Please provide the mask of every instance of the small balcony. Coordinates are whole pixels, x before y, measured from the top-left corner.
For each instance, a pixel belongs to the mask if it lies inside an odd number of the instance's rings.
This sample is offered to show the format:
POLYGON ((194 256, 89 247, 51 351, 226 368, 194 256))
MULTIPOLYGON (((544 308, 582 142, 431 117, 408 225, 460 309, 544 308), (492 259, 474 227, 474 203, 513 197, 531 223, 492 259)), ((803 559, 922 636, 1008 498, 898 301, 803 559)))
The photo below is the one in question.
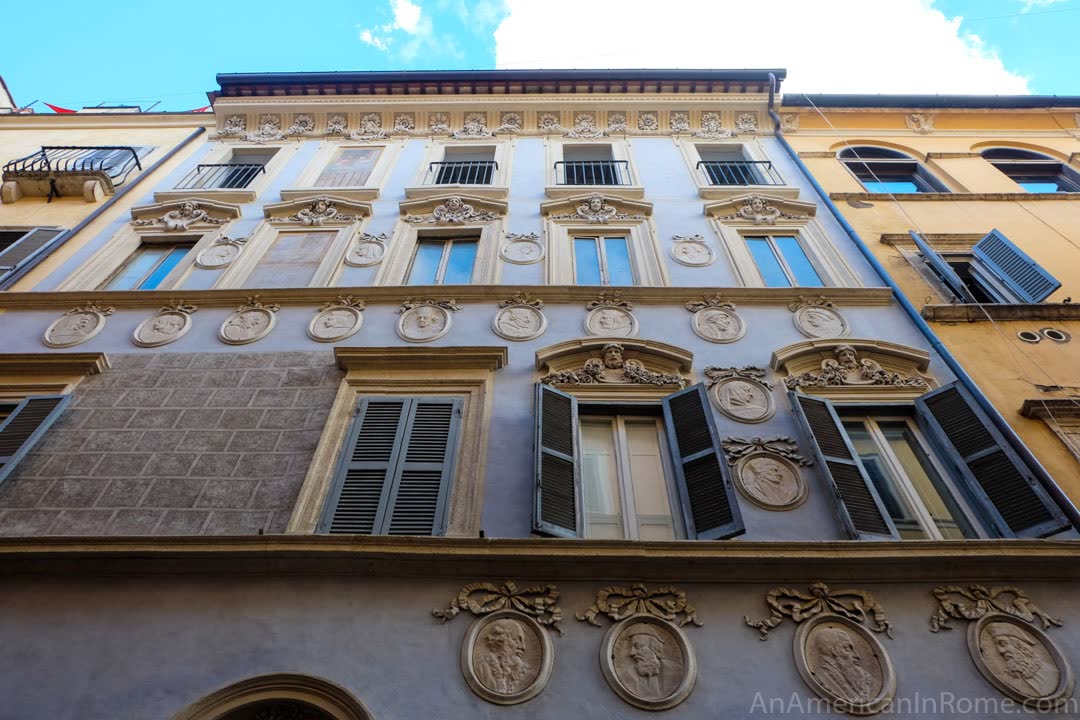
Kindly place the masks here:
POLYGON ((452 184, 475 185, 490 185, 498 167, 497 163, 493 160, 484 160, 480 161, 453 161, 431 162, 424 179, 424 185, 447 185, 452 184))
POLYGON ((260 163, 222 163, 218 164, 200 164, 179 182, 176 186, 176 190, 197 189, 238 189, 247 188, 258 175, 265 172, 265 166, 260 163))
POLYGON ((138 148, 128 146, 43 146, 40 150, 28 156, 10 161, 3 166, 3 202, 12 203, 24 196, 46 197, 48 202, 57 197, 82 196, 87 202, 96 202, 106 195, 114 195, 117 187, 123 184, 134 169, 142 170, 138 148))
POLYGON ((575 160, 573 161, 560 161, 555 163, 555 185, 568 186, 631 186, 631 179, 628 160, 575 160))
POLYGON ((770 161, 722 161, 705 160, 697 162, 697 166, 702 172, 709 185, 718 186, 771 186, 784 185, 782 180, 770 161))

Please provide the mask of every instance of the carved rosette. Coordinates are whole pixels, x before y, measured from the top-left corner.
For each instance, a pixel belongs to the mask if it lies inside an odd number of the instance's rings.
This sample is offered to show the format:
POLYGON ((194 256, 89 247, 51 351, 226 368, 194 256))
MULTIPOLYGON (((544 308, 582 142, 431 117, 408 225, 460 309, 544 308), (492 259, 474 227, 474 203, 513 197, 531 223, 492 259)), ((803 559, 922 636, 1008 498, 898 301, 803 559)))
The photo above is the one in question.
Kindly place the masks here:
POLYGON ((307 136, 314 135, 314 118, 309 114, 298 114, 294 116, 292 125, 283 133, 288 137, 299 136, 307 136))
POLYGON ((226 117, 224 121, 222 130, 218 133, 218 137, 224 138, 233 137, 242 137, 247 133, 246 120, 246 116, 239 114, 234 114, 226 117))
POLYGON ((606 132, 597 126, 595 113, 591 112, 579 112, 574 115, 574 124, 572 129, 565 133, 566 137, 581 139, 591 139, 605 136, 606 132))
POLYGON ((889 655, 875 633, 883 633, 892 638, 891 627, 882 608, 868 591, 850 589, 832 591, 823 583, 815 583, 808 593, 782 587, 770 589, 765 597, 771 616, 760 621, 744 617, 746 625, 758 630, 762 640, 767 640, 769 632, 789 617, 799 626, 794 636, 794 658, 798 671, 809 688, 829 703, 833 710, 858 715, 876 714, 889 706, 896 692, 896 673, 889 655))
POLYGON ((347 115, 340 113, 336 113, 328 116, 327 120, 326 135, 331 136, 337 135, 348 136, 348 122, 347 115))
POLYGON ((745 423, 762 423, 772 417, 775 411, 775 405, 771 392, 772 384, 765 381, 766 371, 759 368, 745 366, 743 367, 706 367, 704 373, 706 377, 709 396, 715 407, 728 417, 734 420, 745 423))
POLYGON ((1063 624, 1037 606, 1024 590, 1011 586, 986 587, 981 585, 945 586, 936 588, 931 592, 939 604, 937 610, 930 620, 930 632, 952 629, 949 623, 953 619, 968 621, 967 645, 973 663, 986 680, 1006 695, 1022 703, 1026 708, 1043 712, 1052 712, 1069 700, 1073 693, 1074 675, 1067 657, 1045 631, 1063 624))
POLYGON ((735 127, 736 133, 751 134, 757 133, 758 128, 758 117, 756 113, 750 112, 743 112, 736 115, 735 127))
POLYGON ((489 138, 493 135, 491 130, 487 128, 487 113, 479 112, 466 113, 462 129, 453 132, 453 138, 460 139, 489 138))
POLYGON ((449 134, 451 130, 450 125, 450 117, 449 113, 443 112, 434 112, 428 114, 428 129, 431 134, 449 134))
POLYGON ((380 113, 370 112, 361 116, 359 127, 348 134, 349 140, 357 140, 366 141, 384 139, 389 136, 382 124, 382 116, 380 113))
POLYGON ((627 116, 624 111, 610 111, 607 116, 607 128, 609 133, 625 133, 628 131, 627 116))
POLYGON ((344 259, 345 264, 354 267, 369 267, 379 264, 383 259, 389 238, 384 232, 377 235, 363 233, 358 235, 348 250, 344 259))
POLYGON ((53 348, 66 348, 81 344, 93 338, 104 329, 107 317, 114 312, 114 308, 109 306, 100 306, 94 300, 74 308, 50 324, 43 335, 43 343, 47 346, 53 348))
POLYGON ((443 337, 450 331, 452 322, 452 313, 461 310, 453 299, 443 300, 435 300, 431 299, 417 300, 411 298, 406 300, 398 310, 400 316, 397 325, 397 334, 404 340, 411 342, 430 342, 443 337))
POLYGON ((492 330, 499 336, 512 341, 525 341, 534 339, 542 335, 547 327, 547 319, 542 310, 544 305, 543 301, 524 292, 518 292, 510 298, 500 303, 500 309, 494 316, 492 322, 492 330))
POLYGON ((545 250, 538 234, 534 233, 521 234, 509 233, 505 235, 504 241, 500 249, 500 257, 507 262, 524 265, 538 262, 544 258, 545 250))
POLYGON ((408 134, 413 133, 416 129, 415 113, 395 113, 393 124, 393 132, 400 134, 408 134))
POLYGON ((185 303, 181 300, 173 300, 171 303, 161 308, 159 312, 142 321, 135 329, 132 336, 132 341, 136 346, 149 348, 162 346, 174 342, 184 336, 190 329, 192 325, 191 315, 199 308, 195 305, 185 303))
POLYGON ((719 294, 703 296, 703 301, 691 301, 686 304, 686 308, 692 313, 691 324, 693 331, 700 337, 708 341, 721 344, 735 342, 744 336, 746 329, 743 319, 738 315, 734 304, 723 300, 719 294))
POLYGON ((673 586, 662 586, 651 590, 639 583, 632 586, 609 586, 597 592, 595 604, 575 617, 599 628, 598 615, 607 615, 614 623, 606 632, 600 646, 600 661, 602 672, 613 691, 627 703, 648 710, 663 710, 677 706, 689 696, 696 682, 697 668, 696 658, 692 645, 682 628, 688 624, 699 626, 703 624, 688 601, 685 592, 673 586))
POLYGON ((585 332, 594 336, 621 337, 629 337, 636 336, 638 332, 638 322, 632 311, 634 306, 628 301, 623 300, 619 291, 600 292, 599 298, 586 304, 587 313, 584 323, 585 332))
POLYGON ((785 113, 781 115, 781 131, 787 133, 798 131, 800 126, 800 115, 797 113, 785 113))
POLYGON ((651 133, 659 131, 659 124, 658 113, 654 111, 643 111, 638 113, 637 124, 637 129, 642 132, 651 133))
POLYGON ((500 125, 494 132, 516 133, 522 131, 524 122, 521 113, 512 111, 500 113, 500 125))
POLYGON ((222 236, 213 241, 213 243, 199 252, 195 259, 195 265, 200 268, 207 269, 218 269, 226 267, 238 258, 246 243, 249 238, 233 238, 222 236))
POLYGON ((801 297, 788 305, 793 315, 793 322, 800 333, 808 337, 828 339, 842 337, 849 333, 849 327, 846 320, 835 307, 833 303, 823 296, 815 297, 801 297))
POLYGON ((700 129, 692 133, 693 137, 705 139, 723 139, 732 137, 733 133, 730 129, 726 129, 722 127, 720 114, 716 112, 703 112, 701 116, 701 125, 700 129))
POLYGON ((349 338, 360 330, 363 323, 363 312, 366 304, 361 300, 352 296, 338 296, 336 301, 324 304, 309 324, 306 334, 312 339, 319 342, 336 342, 349 338))
POLYGON ((539 133, 546 134, 560 133, 564 130, 561 125, 559 112, 540 112, 537 117, 537 129, 539 133))
POLYGON ((673 133, 684 133, 689 131, 691 127, 690 122, 689 112, 685 111, 672 111, 670 115, 669 124, 670 128, 673 133))
POLYGON ((257 129, 253 132, 248 132, 243 138, 249 142, 260 143, 276 141, 285 139, 285 135, 282 131, 281 122, 281 116, 276 114, 262 114, 259 119, 257 129))
POLYGON ((734 477, 736 486, 742 495, 756 505, 768 510, 781 511, 792 509, 802 504, 808 495, 808 487, 799 471, 799 466, 809 466, 813 462, 799 454, 796 442, 788 436, 773 436, 768 438, 756 437, 748 439, 732 437, 723 438, 722 443, 730 465, 734 465, 734 477))
POLYGON ((279 304, 265 304, 261 302, 259 296, 251 296, 242 304, 238 307, 237 311, 228 316, 219 328, 218 337, 222 342, 232 345, 241 345, 255 342, 267 336, 273 329, 276 324, 276 312, 281 309, 279 304))
POLYGON ((480 697, 495 704, 508 705, 522 703, 538 695, 549 681, 554 662, 554 646, 545 626, 552 627, 561 634, 560 624, 562 612, 558 605, 559 593, 555 585, 519 588, 512 581, 498 585, 488 582, 477 582, 464 586, 446 609, 433 609, 432 615, 445 623, 451 620, 464 610, 478 616, 466 631, 460 653, 460 666, 467 684, 480 697))

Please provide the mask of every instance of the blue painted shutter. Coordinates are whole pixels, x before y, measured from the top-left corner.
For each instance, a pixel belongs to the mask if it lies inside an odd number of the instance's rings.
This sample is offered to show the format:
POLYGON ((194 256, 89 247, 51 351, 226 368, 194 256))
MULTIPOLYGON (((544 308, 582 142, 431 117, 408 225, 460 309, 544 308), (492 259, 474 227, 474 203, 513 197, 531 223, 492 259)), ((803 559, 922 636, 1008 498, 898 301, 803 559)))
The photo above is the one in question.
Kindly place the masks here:
POLYGON ((1023 302, 1038 303, 1044 300, 1061 286, 1061 283, 1001 233, 995 229, 973 246, 973 255, 977 262, 992 274, 1023 302))
POLYGON ((549 536, 573 538, 580 535, 580 470, 578 466, 578 414, 577 401, 572 395, 543 384, 537 384, 535 419, 535 481, 533 527, 535 532, 549 536))
POLYGON ((797 421, 800 425, 826 482, 832 493, 835 512, 849 536, 854 539, 900 539, 891 517, 888 514, 876 489, 856 453, 830 401, 790 391, 788 395, 797 421))
POLYGON ((18 463, 44 435, 48 428, 62 413, 70 401, 70 395, 56 395, 52 396, 31 396, 22 401, 0 424, 0 482, 14 470, 18 463))
POLYGON ((981 511, 986 522, 1002 537, 1043 537, 1069 528, 1069 522, 1041 485, 1037 478, 963 386, 955 382, 916 398, 916 405, 928 434, 953 469, 973 504, 981 511))
POLYGON ((968 289, 963 281, 944 258, 939 255, 918 233, 912 230, 909 234, 922 254, 924 260, 939 276, 956 298, 965 303, 973 303, 977 302, 968 289))
POLYGON ((698 384, 666 397, 662 403, 667 436, 670 447, 688 538, 693 539, 724 539, 743 534, 745 530, 734 487, 718 436, 704 385, 698 384))

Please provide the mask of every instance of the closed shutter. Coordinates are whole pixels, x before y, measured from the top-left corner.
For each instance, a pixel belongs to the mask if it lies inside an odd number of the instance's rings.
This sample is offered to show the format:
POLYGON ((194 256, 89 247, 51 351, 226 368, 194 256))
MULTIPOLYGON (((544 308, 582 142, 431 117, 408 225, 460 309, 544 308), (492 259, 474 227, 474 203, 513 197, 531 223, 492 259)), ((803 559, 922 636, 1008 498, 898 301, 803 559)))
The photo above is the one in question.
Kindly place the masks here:
POLYGON ((663 411, 688 537, 692 539, 723 539, 743 534, 745 530, 734 487, 718 436, 704 385, 698 384, 667 397, 663 402, 663 411))
POLYGON ((15 468, 18 463, 42 437, 50 425, 60 416, 70 400, 69 395, 56 395, 54 396, 31 396, 22 401, 0 424, 0 481, 6 478, 15 468))
POLYGON ((320 532, 362 534, 434 535, 442 532, 460 421, 461 398, 392 398, 376 397, 360 399, 355 418, 347 436, 336 477, 328 496, 320 532))
POLYGON ((807 439, 827 484, 832 489, 835 512, 850 537, 854 539, 898 539, 898 533, 882 502, 878 493, 855 451, 830 401, 791 391, 789 397, 795 417, 807 439))
POLYGON ((1003 537, 1044 537, 1069 528, 1069 522, 1041 485, 1036 476, 1005 439, 968 391, 955 382, 916 398, 916 404, 927 433, 943 453, 961 479, 972 503, 981 510, 985 520, 1003 537))
POLYGON ((968 289, 963 281, 951 266, 915 231, 910 231, 911 237, 922 254, 924 261, 937 273, 944 283, 957 299, 963 302, 970 303, 977 302, 968 289))
POLYGON ((535 532, 546 535, 573 538, 579 536, 580 524, 579 478, 577 437, 578 411, 576 399, 570 395, 543 384, 537 384, 535 419, 535 488, 533 526, 535 532))
POLYGON ((1061 286, 1061 283, 1009 240, 999 231, 995 229, 973 246, 973 256, 980 265, 991 273, 1024 303, 1040 303, 1061 286))
POLYGON ((35 228, 14 243, 0 251, 0 283, 9 275, 16 271, 64 231, 58 229, 35 228))

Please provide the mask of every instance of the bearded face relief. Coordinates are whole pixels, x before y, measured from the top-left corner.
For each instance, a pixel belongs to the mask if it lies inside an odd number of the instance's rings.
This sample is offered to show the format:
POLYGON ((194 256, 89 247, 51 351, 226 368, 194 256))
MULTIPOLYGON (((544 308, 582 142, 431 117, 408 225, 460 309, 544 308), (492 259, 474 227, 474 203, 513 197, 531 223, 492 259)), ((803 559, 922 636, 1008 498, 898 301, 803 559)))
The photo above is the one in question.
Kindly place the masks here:
POLYGON ((705 308, 695 313, 692 318, 692 328, 697 335, 710 342, 725 343, 733 342, 741 338, 745 333, 745 327, 743 321, 735 312, 722 308, 705 308))
POLYGON ((499 704, 513 704, 523 702, 538 694, 547 683, 553 662, 551 642, 545 632, 532 618, 512 610, 502 610, 476 620, 466 633, 461 656, 462 671, 468 684, 478 695, 491 702, 499 704))
POLYGON ((836 615, 825 614, 817 617, 801 626, 796 635, 796 662, 804 680, 817 694, 835 704, 837 710, 858 714, 870 714, 880 711, 891 698, 895 688, 895 675, 882 645, 861 626, 836 615))
POLYGON ((969 647, 979 670, 991 683, 1010 696, 1026 704, 1043 709, 1049 709, 1072 694, 1072 673, 1067 660, 1047 636, 1037 628, 1015 618, 1002 614, 989 614, 969 626, 969 647))
POLYGON ((679 629, 666 621, 650 616, 641 615, 631 617, 611 627, 602 645, 602 666, 605 676, 615 692, 630 703, 646 709, 663 709, 672 707, 687 697, 693 686, 696 675, 696 663, 687 640, 679 629))

